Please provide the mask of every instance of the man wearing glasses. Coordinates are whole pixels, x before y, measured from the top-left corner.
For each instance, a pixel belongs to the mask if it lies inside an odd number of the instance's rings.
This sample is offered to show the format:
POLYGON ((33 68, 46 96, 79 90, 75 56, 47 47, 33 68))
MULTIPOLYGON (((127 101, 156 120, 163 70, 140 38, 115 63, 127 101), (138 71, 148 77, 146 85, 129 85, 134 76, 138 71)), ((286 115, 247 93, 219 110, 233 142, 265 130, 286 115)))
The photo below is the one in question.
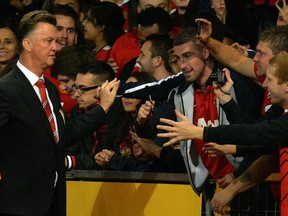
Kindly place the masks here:
MULTIPOLYGON (((115 74, 111 66, 103 61, 94 60, 81 68, 80 68, 76 77, 75 84, 72 88, 70 94, 77 99, 78 105, 72 109, 71 115, 71 119, 75 118, 80 115, 88 111, 99 104, 100 102, 101 85, 107 80, 109 81, 114 79, 115 74)), ((70 146, 65 149, 66 157, 66 161, 65 159, 67 169, 78 169, 93 170, 102 169, 99 165, 95 163, 94 159, 94 155, 98 152, 101 147, 101 144, 105 138, 107 128, 107 124, 99 129, 83 139, 76 143, 70 146)), ((107 112, 111 112, 110 110, 107 112)))

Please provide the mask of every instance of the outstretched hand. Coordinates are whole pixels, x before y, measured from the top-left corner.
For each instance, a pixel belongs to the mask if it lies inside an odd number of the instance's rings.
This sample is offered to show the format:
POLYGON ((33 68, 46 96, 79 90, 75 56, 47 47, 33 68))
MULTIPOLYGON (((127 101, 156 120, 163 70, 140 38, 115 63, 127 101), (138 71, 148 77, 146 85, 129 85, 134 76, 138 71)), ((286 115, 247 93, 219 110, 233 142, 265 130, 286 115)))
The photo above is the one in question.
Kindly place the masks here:
POLYGON ((213 142, 209 142, 204 145, 203 149, 208 156, 210 157, 214 157, 221 156, 225 154, 235 154, 236 152, 236 145, 231 144, 221 145, 218 144, 213 142))
POLYGON ((166 125, 157 125, 157 128, 163 130, 168 131, 165 133, 158 133, 157 136, 160 137, 166 138, 170 138, 170 141, 166 142, 163 146, 169 146, 178 143, 180 141, 192 139, 203 139, 203 128, 199 127, 196 126, 191 123, 189 119, 177 110, 175 110, 176 115, 179 120, 182 120, 180 121, 174 121, 169 119, 161 118, 160 121, 166 125))

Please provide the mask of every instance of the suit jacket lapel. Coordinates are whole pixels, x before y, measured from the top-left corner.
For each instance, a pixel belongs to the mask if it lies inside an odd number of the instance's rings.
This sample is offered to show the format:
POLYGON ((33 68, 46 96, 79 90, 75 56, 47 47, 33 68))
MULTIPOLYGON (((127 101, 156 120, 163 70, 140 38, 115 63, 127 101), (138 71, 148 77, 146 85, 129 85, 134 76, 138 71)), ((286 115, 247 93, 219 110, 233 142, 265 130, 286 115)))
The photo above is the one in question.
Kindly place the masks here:
POLYGON ((35 116, 39 117, 40 122, 45 128, 53 141, 54 139, 54 138, 52 130, 46 114, 38 97, 34 90, 29 81, 25 76, 20 70, 17 66, 13 71, 18 82, 20 89, 20 94, 22 94, 24 99, 27 103, 27 104, 31 109, 35 116))

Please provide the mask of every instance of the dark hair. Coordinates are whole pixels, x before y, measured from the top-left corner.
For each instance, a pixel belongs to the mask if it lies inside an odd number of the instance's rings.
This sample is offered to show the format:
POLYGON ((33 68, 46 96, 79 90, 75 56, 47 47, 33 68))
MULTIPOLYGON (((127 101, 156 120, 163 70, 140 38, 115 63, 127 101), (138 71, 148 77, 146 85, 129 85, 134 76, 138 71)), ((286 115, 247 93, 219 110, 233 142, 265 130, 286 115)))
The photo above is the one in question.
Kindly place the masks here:
POLYGON ((68 77, 75 80, 78 72, 79 72, 84 65, 86 65, 95 60, 95 58, 93 54, 90 50, 85 47, 75 45, 77 46, 68 46, 64 47, 59 51, 56 53, 56 57, 53 65, 51 68, 51 76, 56 78, 58 74, 59 75, 67 76, 68 77))
POLYGON ((103 27, 104 37, 107 43, 111 46, 114 44, 115 40, 123 34, 124 34, 124 19, 123 14, 121 9, 117 4, 109 2, 98 2, 93 5, 88 12, 88 16, 91 21, 95 27, 97 26, 101 26, 103 27))
MULTIPOLYGON (((0 29, 5 28, 11 30, 15 36, 15 37, 17 41, 17 27, 14 21, 13 21, 8 17, 0 16, 0 29)), ((13 68, 16 63, 16 62, 18 59, 18 54, 16 54, 16 56, 8 61, 5 67, 1 70, 0 71, 0 77, 1 77, 8 73, 13 68)))
POLYGON ((79 72, 81 74, 85 74, 90 73, 98 76, 98 78, 105 82, 106 80, 111 81, 115 78, 115 73, 111 66, 107 63, 104 61, 93 59, 95 60, 86 65, 83 65, 79 72))
POLYGON ((172 70, 169 61, 170 57, 169 52, 172 47, 173 49, 173 40, 167 35, 163 35, 153 34, 148 36, 147 35, 145 42, 147 41, 151 41, 151 46, 150 50, 151 54, 151 57, 161 56, 161 57, 164 62, 165 69, 171 72, 172 70))
POLYGON ((83 3, 81 3, 85 0, 77 0, 75 1, 78 6, 79 10, 80 11, 76 11, 76 9, 74 9, 71 5, 71 3, 62 4, 56 3, 55 5, 55 0, 54 1, 54 5, 52 7, 56 5, 65 5, 70 7, 73 8, 74 12, 75 10, 78 15, 83 9, 83 3))
POLYGON ((0 16, 0 28, 6 28, 10 29, 14 34, 16 38, 17 36, 17 26, 15 22, 14 22, 9 18, 4 16, 0 16))
POLYGON ((24 38, 28 36, 28 34, 32 32, 35 28, 36 25, 40 22, 48 23, 52 25, 56 26, 56 18, 51 14, 46 11, 35 10, 28 13, 23 16, 19 23, 17 36, 18 36, 17 40, 18 44, 18 51, 20 54, 23 50, 23 47, 22 42, 24 38))
POLYGON ((138 17, 138 24, 143 25, 141 26, 148 27, 154 25, 152 24, 157 24, 159 28, 159 33, 168 35, 172 30, 172 23, 171 18, 168 12, 166 12, 163 8, 157 7, 150 7, 140 13, 138 17))
POLYGON ((75 27, 78 20, 78 15, 76 11, 71 7, 67 5, 65 5, 55 4, 53 12, 54 15, 62 15, 70 17, 74 20, 75 24, 75 27))
MULTIPOLYGON (((134 124, 134 120, 130 113, 127 113, 124 109, 122 105, 121 104, 121 108, 119 108, 119 114, 118 123, 115 128, 111 129, 110 132, 109 137, 107 140, 107 145, 111 146, 111 142, 114 149, 112 150, 116 151, 119 151, 119 147, 124 138, 128 136, 129 135, 130 127, 134 124)), ((131 77, 135 78, 138 82, 143 82, 147 83, 156 81, 155 77, 153 77, 150 73, 146 72, 135 72, 129 76, 129 78, 131 77)), ((145 101, 143 100, 137 105, 137 109, 141 108, 140 107, 145 101)))
POLYGON ((273 54, 275 55, 282 51, 288 51, 288 42, 287 38, 288 32, 288 27, 287 25, 285 26, 277 26, 267 29, 260 33, 259 37, 259 41, 267 42, 268 43, 268 47, 272 50, 273 54))

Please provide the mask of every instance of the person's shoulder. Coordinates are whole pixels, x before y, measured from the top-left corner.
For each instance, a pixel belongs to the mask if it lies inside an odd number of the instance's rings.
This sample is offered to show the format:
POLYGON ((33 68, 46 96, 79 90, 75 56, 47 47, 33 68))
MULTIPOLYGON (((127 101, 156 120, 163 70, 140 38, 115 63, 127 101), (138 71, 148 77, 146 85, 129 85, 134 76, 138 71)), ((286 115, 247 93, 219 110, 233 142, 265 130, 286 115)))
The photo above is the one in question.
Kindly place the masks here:
POLYGON ((115 46, 115 44, 123 43, 129 41, 137 39, 137 35, 136 31, 131 31, 133 32, 129 32, 125 33, 118 38, 115 42, 113 46, 115 46))
POLYGON ((12 71, 11 71, 7 74, 0 78, 0 87, 4 87, 8 86, 8 87, 12 85, 16 84, 15 70, 17 69, 13 68, 12 71))

